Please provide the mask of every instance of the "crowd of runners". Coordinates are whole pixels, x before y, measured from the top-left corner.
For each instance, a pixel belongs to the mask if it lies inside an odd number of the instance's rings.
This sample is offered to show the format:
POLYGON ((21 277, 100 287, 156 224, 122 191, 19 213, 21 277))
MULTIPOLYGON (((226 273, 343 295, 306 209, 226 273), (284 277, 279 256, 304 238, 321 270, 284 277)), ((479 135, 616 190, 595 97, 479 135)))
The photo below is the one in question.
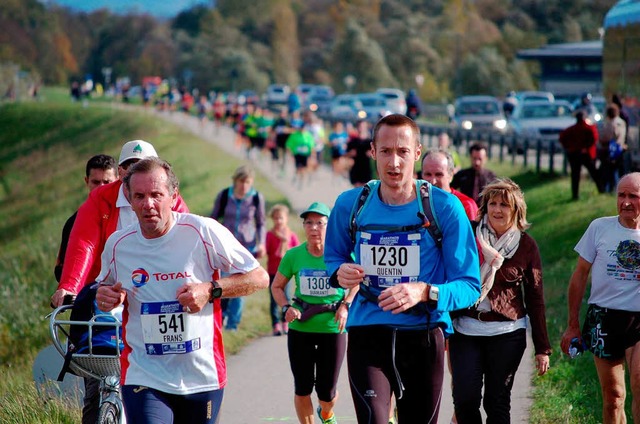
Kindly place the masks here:
MULTIPOLYGON (((538 374, 547 373, 551 351, 546 325, 541 258, 535 241, 529 236, 523 192, 517 184, 486 169, 487 147, 481 144, 470 145, 471 167, 459 170, 443 136, 440 148, 423 152, 418 125, 405 115, 393 114, 382 118, 372 130, 367 122, 326 124, 311 111, 298 108, 265 109, 255 102, 228 104, 217 95, 212 103, 202 95, 195 105, 200 122, 211 121, 234 128, 236 148, 244 150, 248 162, 271 159, 273 172, 283 172, 288 163, 295 164, 294 186, 303 191, 321 163, 330 162, 334 178, 348 179, 354 188, 339 195, 333 208, 315 201, 300 215, 306 235, 302 244, 291 235, 281 204, 269 212, 274 227, 267 233, 264 197, 253 189, 253 170, 245 165, 235 171, 232 185, 218 194, 210 219, 190 215, 178 192, 178 181, 169 164, 159 159, 152 145, 139 139, 124 144, 118 164, 119 180, 92 191, 68 237, 67 266, 62 268, 59 288, 51 299, 54 306, 92 281, 100 283, 96 302, 106 312, 124 303, 126 328, 122 383, 126 412, 136 422, 168 422, 198 415, 200 422, 215 423, 226 382, 222 336, 224 312, 228 329, 234 330, 240 322, 230 326, 229 304, 267 285, 267 273, 271 282, 273 335, 287 334, 289 357, 295 384, 294 406, 301 423, 312 423, 316 414, 322 423, 335 424, 336 385, 342 360, 346 355, 356 415, 361 423, 437 422, 445 365, 451 366, 455 412, 451 422, 481 423, 481 404, 490 422, 509 422, 511 389, 524 352, 526 327, 532 328, 538 374), (277 258, 266 272, 255 260, 270 254, 277 258), (144 268, 167 270, 150 274, 164 285, 156 290, 144 268), (146 249, 162 250, 171 261, 140 253, 146 249), (416 179, 415 163, 422 160, 422 179, 416 179), (320 404, 314 412, 311 395, 315 389, 320 404), (185 266, 175 257, 184 248, 185 266), (192 368, 208 375, 201 378, 191 375, 192 368), (209 323, 203 328, 193 325, 203 319, 209 323)), ((568 353, 570 339, 589 340, 603 384, 604 399, 620 400, 610 389, 620 384, 613 368, 626 361, 633 367, 637 338, 600 333, 603 327, 621 323, 638 327, 635 309, 607 321, 606 304, 613 298, 595 290, 600 323, 588 322, 580 335, 576 321, 589 267, 600 254, 597 245, 586 254, 586 241, 579 242, 579 264, 570 295, 571 321, 561 347, 568 353)), ((640 225, 640 175, 633 173, 620 182, 619 223, 633 232, 620 231, 620 238, 640 239, 635 232, 640 225)), ((596 263, 604 279, 630 281, 618 272, 611 274, 596 263)), ((606 408, 603 414, 620 414, 619 409, 606 408)))

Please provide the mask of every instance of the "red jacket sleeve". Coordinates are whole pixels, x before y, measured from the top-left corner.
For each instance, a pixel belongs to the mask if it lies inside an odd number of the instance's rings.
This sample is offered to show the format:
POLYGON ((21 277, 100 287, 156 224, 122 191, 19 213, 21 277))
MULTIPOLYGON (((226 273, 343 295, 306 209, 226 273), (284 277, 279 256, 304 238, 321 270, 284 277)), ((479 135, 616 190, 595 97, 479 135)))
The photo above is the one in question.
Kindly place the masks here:
POLYGON ((180 195, 179 196, 179 193, 177 198, 176 203, 172 209, 173 211, 183 213, 189 213, 189 210, 186 204, 180 195))
POLYGON ((98 190, 94 190, 89 196, 79 209, 78 213, 69 238, 66 256, 58 289, 64 289, 73 293, 78 293, 85 284, 92 268, 95 260, 100 260, 101 251, 97 251, 98 249, 102 250, 100 241, 102 225, 106 224, 101 216, 99 204, 101 200, 98 194, 98 190))

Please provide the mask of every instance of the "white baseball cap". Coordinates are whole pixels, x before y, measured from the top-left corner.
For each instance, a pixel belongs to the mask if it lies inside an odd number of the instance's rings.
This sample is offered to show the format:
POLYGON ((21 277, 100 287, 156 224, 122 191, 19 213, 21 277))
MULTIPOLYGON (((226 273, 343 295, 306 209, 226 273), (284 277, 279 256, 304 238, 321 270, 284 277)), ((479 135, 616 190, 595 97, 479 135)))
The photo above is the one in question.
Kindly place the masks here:
POLYGON ((153 146, 149 143, 145 141, 141 140, 134 140, 128 142, 123 145, 120 155, 118 164, 121 165, 126 161, 132 159, 143 159, 149 157, 156 157, 158 156, 153 146))

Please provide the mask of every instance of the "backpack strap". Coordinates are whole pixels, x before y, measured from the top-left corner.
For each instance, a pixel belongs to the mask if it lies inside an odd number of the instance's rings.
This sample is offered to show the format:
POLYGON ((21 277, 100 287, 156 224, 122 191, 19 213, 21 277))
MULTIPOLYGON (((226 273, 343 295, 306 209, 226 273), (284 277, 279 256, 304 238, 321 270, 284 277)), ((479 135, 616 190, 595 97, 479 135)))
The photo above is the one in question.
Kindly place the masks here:
POLYGON ((371 180, 363 186, 362 190, 355 203, 352 209, 350 217, 350 235, 352 244, 355 244, 356 233, 358 228, 356 220, 358 215, 359 215, 367 202, 372 190, 380 181, 375 180, 371 180))
MULTIPOLYGON (((420 225, 400 226, 393 229, 397 231, 414 231, 421 227, 425 227, 433 239, 438 249, 442 248, 443 235, 438 221, 433 211, 433 198, 431 194, 432 185, 423 181, 418 179, 418 191, 421 199, 419 216, 423 219, 424 223, 420 225)), ((368 202, 370 193, 379 185, 379 180, 370 180, 363 188, 352 209, 350 217, 350 235, 352 243, 355 244, 355 237, 358 229, 357 218, 368 202)), ((388 227, 382 227, 371 226, 367 228, 371 230, 382 229, 388 229, 388 227)))
POLYGON ((220 193, 220 204, 217 215, 214 217, 217 221, 218 220, 224 216, 224 212, 226 208, 228 202, 229 196, 229 188, 224 188, 220 193))
POLYGON ((433 211, 433 198, 431 194, 432 185, 421 180, 419 190, 421 198, 422 214, 423 212, 424 225, 432 237, 438 249, 442 248, 443 235, 438 221, 433 211))
POLYGON ((70 370, 70 364, 74 350, 69 345, 67 352, 64 357, 64 362, 57 379, 58 382, 63 382, 65 376, 68 372, 72 372, 70 370))

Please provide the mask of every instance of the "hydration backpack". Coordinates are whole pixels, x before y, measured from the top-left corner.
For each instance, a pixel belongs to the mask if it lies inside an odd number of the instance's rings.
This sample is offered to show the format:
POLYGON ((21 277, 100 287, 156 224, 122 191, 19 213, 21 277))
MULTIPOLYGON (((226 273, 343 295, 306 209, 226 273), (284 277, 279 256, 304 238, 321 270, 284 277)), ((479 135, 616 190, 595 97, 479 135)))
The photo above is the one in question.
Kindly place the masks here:
MULTIPOLYGON (((423 222, 422 224, 416 224, 404 226, 391 227, 387 225, 377 225, 359 226, 357 223, 357 218, 369 201, 371 192, 380 184, 380 180, 371 180, 365 185, 353 207, 350 218, 350 234, 352 243, 355 244, 355 240, 357 231, 374 230, 399 231, 403 232, 412 231, 416 231, 421 228, 426 228, 433 239, 438 249, 442 249, 442 245, 443 235, 436 216, 434 216, 431 193, 432 185, 423 180, 417 180, 418 187, 418 191, 421 201, 418 216, 423 222)), ((361 283, 358 294, 373 303, 377 303, 377 296, 372 293, 367 285, 361 283)), ((423 304, 418 304, 402 313, 417 315, 424 315, 427 311, 427 307, 423 304)), ((427 314, 429 321, 431 315, 427 314)))
POLYGON ((418 217, 423 220, 423 224, 419 224, 407 226, 399 226, 395 228, 390 228, 387 226, 359 226, 356 219, 368 202, 370 193, 380 184, 380 180, 370 180, 363 188, 352 210, 350 218, 350 234, 352 243, 355 243, 355 235, 358 230, 377 230, 400 231, 414 231, 422 227, 426 228, 433 239, 438 249, 442 249, 442 242, 443 236, 437 218, 434 214, 433 209, 431 192, 432 186, 424 180, 417 180, 419 194, 421 199, 418 217))
MULTIPOLYGON (((217 216, 211 216, 215 219, 218 220, 223 217, 229 198, 229 188, 226 188, 221 191, 220 196, 220 205, 217 216)), ((256 190, 252 198, 252 202, 257 211, 259 210, 259 206, 260 202, 259 194, 256 190)))

